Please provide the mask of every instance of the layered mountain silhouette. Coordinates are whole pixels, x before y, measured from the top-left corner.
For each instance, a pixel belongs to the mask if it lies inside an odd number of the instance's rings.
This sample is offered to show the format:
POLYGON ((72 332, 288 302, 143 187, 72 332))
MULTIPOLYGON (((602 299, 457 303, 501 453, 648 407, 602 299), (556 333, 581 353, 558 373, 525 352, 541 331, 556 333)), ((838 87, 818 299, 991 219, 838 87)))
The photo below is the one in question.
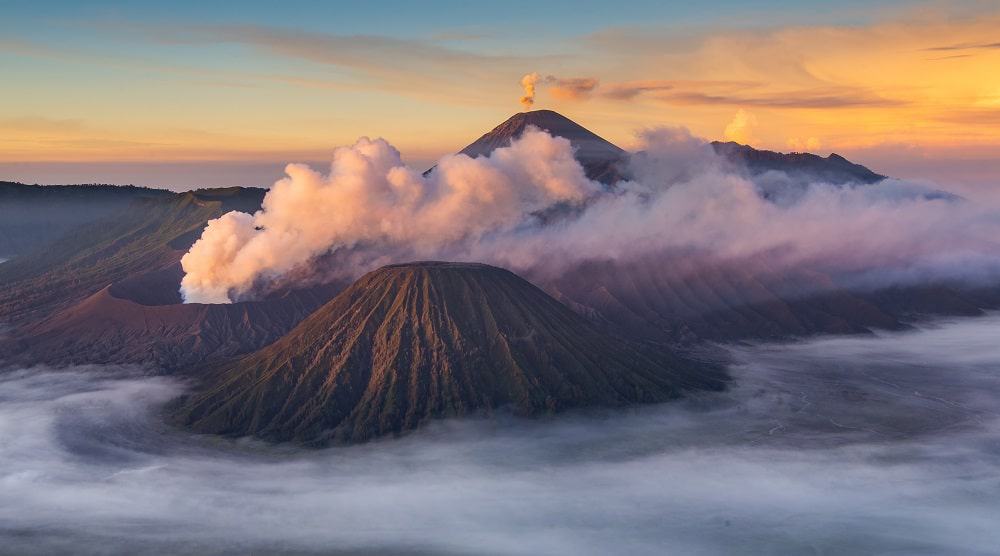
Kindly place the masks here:
POLYGON ((164 199, 175 195, 169 191, 130 186, 94 185, 52 185, 48 186, 32 185, 14 182, 0 182, 0 258, 10 258, 25 254, 50 243, 69 231, 82 225, 98 221, 125 210, 136 201, 148 199, 164 199))
MULTIPOLYGON (((233 209, 252 212, 258 208, 265 192, 259 189, 227 188, 141 197, 107 217, 78 227, 58 239, 0 265, 0 331, 7 327, 7 334, 0 334, 0 362, 7 364, 49 364, 108 363, 147 364, 167 372, 252 351, 275 340, 343 288, 333 285, 281 291, 261 301, 223 305, 182 304, 178 288, 183 274, 178 261, 199 236, 207 221, 233 209)), ((113 195, 119 192, 98 188, 99 195, 113 195)))
POLYGON ((388 266, 367 274, 272 345, 212 372, 203 389, 183 401, 175 412, 180 422, 200 432, 312 442, 363 441, 376 436, 410 430, 428 419, 510 407, 516 414, 531 415, 587 406, 616 406, 673 399, 686 390, 721 387, 720 374, 681 360, 662 349, 646 349, 610 336, 533 285, 506 270, 481 264, 427 262, 388 266))
POLYGON ((140 198, 104 218, 76 227, 50 242, 0 265, 0 324, 19 325, 37 321, 82 300, 112 284, 177 262, 199 236, 207 221, 231 210, 255 211, 259 206, 266 191, 260 189, 229 188, 213 190, 202 190, 140 198))

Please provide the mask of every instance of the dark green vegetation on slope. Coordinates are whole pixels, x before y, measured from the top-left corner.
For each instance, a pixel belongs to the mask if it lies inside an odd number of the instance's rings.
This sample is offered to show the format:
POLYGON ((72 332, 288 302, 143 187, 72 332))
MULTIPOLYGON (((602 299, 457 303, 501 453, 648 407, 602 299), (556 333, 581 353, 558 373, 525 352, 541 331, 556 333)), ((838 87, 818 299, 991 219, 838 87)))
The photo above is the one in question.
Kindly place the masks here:
POLYGON ((608 335, 531 284, 508 271, 482 264, 415 263, 385 267, 367 274, 272 345, 213 371, 200 392, 184 400, 176 410, 177 420, 201 432, 314 442, 366 440, 375 436, 406 431, 431 418, 462 415, 508 406, 520 415, 532 415, 585 406, 614 406, 670 400, 687 390, 721 387, 721 376, 711 369, 678 359, 663 350, 645 349, 608 335))

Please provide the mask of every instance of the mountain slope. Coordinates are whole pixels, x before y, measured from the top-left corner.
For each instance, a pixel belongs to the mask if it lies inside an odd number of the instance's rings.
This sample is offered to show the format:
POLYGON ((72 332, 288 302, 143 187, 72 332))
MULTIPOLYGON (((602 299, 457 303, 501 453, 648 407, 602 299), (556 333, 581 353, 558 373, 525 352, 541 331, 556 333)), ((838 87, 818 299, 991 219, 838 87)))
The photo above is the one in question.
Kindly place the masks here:
POLYGON ((824 274, 803 269, 771 270, 764 260, 746 259, 727 263, 686 255, 682 256, 651 256, 630 262, 591 261, 540 284, 561 300, 597 320, 607 322, 630 336, 690 341, 706 340, 775 339, 816 334, 862 333, 874 328, 897 329, 903 326, 893 313, 839 286, 824 274))
POLYGON ((45 364, 57 366, 77 364, 146 364, 167 372, 253 351, 279 338, 334 295, 339 288, 331 285, 287 292, 259 301, 228 304, 181 304, 178 293, 181 270, 174 263, 166 268, 117 282, 37 323, 18 331, 13 339, 0 340, 0 357, 8 364, 45 364))
POLYGON ((460 151, 471 157, 486 156, 497 148, 508 146, 512 140, 518 138, 529 125, 547 131, 552 135, 569 139, 575 150, 575 156, 583 167, 588 178, 607 184, 613 184, 620 176, 619 166, 628 155, 625 151, 558 113, 550 110, 537 110, 516 114, 460 151))
POLYGON ((255 211, 260 205, 263 189, 229 188, 196 191, 137 201, 115 216, 79 227, 41 251, 19 257, 0 266, 0 324, 13 325, 0 336, 0 359, 6 364, 147 364, 165 372, 254 351, 280 337, 343 287, 333 284, 304 289, 280 291, 260 301, 221 305, 183 304, 178 290, 183 273, 178 260, 199 236, 207 221, 229 210, 255 211))
POLYGON ((0 182, 0 259, 23 255, 50 243, 74 228, 103 219, 126 210, 135 201, 145 199, 165 199, 177 195, 170 191, 130 186, 96 185, 54 185, 48 186, 32 185, 13 182, 0 182))
POLYGON ((599 332, 590 323, 521 278, 505 270, 480 264, 415 263, 385 267, 366 275, 271 346, 212 372, 203 390, 181 401, 176 413, 179 422, 201 432, 314 442, 366 440, 375 436, 413 429, 428 418, 461 415, 508 405, 524 416, 589 405, 615 406, 672 399, 687 389, 720 387, 719 377, 710 371, 698 372, 688 364, 660 351, 645 351, 599 332))
POLYGON ((0 324, 19 325, 29 321, 37 321, 86 298, 115 282, 177 262, 190 245, 197 239, 208 220, 230 210, 253 210, 260 205, 265 190, 232 188, 220 190, 204 190, 137 200, 118 213, 73 229, 43 249, 12 260, 0 265, 0 324))

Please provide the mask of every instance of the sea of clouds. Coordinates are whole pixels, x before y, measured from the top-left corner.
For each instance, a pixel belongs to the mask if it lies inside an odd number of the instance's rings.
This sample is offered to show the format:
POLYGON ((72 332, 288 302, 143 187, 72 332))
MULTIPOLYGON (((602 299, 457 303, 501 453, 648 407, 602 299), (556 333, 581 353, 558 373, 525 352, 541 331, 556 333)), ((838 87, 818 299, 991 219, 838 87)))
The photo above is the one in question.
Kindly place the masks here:
POLYGON ((30 368, 0 374, 0 552, 23 554, 288 552, 292 553, 535 554, 990 554, 1000 545, 1000 351, 997 346, 1000 315, 931 324, 911 332, 817 339, 799 343, 728 346, 734 380, 730 391, 628 411, 588 412, 530 421, 509 417, 440 421, 407 436, 358 446, 313 450, 191 435, 164 426, 157 411, 185 388, 181 382, 127 367, 30 368))

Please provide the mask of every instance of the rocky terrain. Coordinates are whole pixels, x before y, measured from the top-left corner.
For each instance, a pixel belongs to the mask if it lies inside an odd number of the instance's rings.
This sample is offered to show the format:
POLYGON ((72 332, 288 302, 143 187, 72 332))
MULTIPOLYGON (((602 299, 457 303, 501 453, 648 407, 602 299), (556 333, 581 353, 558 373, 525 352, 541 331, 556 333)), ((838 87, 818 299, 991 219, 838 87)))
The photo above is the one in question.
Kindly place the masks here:
POLYGON ((486 265, 430 262, 389 266, 367 274, 271 346, 209 372, 200 391, 183 400, 175 414, 179 422, 201 432, 310 442, 357 441, 413 429, 429 418, 464 415, 509 406, 516 414, 533 415, 584 406, 614 406, 671 400, 687 390, 720 388, 722 378, 712 367, 685 361, 662 349, 649 349, 608 335, 531 284, 508 271, 486 265))

